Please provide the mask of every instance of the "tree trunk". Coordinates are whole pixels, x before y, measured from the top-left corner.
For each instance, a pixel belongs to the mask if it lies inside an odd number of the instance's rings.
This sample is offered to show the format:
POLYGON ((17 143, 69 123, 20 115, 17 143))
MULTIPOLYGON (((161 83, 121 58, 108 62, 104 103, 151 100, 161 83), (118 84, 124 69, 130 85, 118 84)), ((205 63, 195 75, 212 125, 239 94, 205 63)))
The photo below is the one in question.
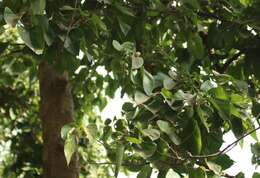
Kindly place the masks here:
POLYGON ((62 74, 58 72, 51 66, 44 62, 39 65, 40 96, 41 100, 40 105, 40 114, 42 123, 43 131, 43 178, 78 178, 78 157, 76 153, 74 155, 69 166, 67 165, 64 153, 64 142, 61 138, 60 132, 62 127, 66 124, 71 122, 74 120, 73 115, 73 100, 69 83, 68 76, 65 72, 62 74))

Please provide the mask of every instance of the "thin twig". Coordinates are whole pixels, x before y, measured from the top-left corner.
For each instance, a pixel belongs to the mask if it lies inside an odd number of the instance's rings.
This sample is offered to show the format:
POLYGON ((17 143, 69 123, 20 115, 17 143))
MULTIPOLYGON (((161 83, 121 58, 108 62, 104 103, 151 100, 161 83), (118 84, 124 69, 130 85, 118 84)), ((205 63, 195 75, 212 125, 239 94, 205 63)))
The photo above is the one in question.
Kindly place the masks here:
POLYGON ((70 32, 72 29, 72 27, 74 23, 74 19, 76 14, 77 6, 78 1, 76 0, 75 1, 74 8, 71 19, 69 24, 68 29, 66 33, 66 35, 63 42, 62 52, 63 51, 64 47, 65 44, 70 32))
POLYGON ((220 156, 222 154, 224 154, 232 149, 238 142, 244 138, 260 129, 260 126, 250 131, 233 142, 227 146, 222 150, 218 152, 212 154, 206 155, 192 155, 189 151, 188 153, 190 158, 196 158, 200 159, 205 158, 210 158, 220 156))

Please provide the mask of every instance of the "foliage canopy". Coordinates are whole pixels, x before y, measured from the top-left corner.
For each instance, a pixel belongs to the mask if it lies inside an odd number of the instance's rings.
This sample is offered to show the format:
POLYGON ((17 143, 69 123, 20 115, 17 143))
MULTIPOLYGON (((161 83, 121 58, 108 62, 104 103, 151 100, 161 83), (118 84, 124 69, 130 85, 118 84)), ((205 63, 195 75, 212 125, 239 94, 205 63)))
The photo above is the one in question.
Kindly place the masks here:
MULTIPOLYGON (((46 61, 60 72, 68 71, 70 77, 75 105, 75 122, 64 126, 60 133, 65 141, 64 151, 68 164, 75 150, 80 153, 81 169, 81 176, 93 176, 92 170, 98 170, 99 177, 111 177, 111 168, 116 176, 120 170, 139 172, 137 178, 149 178, 154 168, 159 169, 158 178, 177 178, 187 175, 191 178, 216 177, 230 177, 224 171, 235 163, 225 153, 249 134, 257 141, 256 132, 259 127, 260 100, 259 96, 260 60, 260 31, 259 16, 260 2, 256 0, 99 0, 72 1, 60 0, 2 0, 0 4, 0 29, 1 33, 0 40, 0 136, 3 145, 10 144, 8 153, 4 155, 2 173, 4 177, 38 177, 42 174, 40 157, 42 148, 42 141, 38 115, 38 101, 37 66, 42 61, 46 61), (98 110, 102 110, 118 88, 121 88, 121 94, 129 97, 131 101, 124 104, 122 108, 122 118, 108 118, 103 122, 98 114, 98 110), (223 135, 229 131, 233 132, 237 140, 224 150, 219 150, 223 143, 223 135), (106 72, 99 72, 101 67, 106 72)), ((260 165, 260 143, 256 142, 252 147, 252 164, 260 165)), ((253 177, 260 177, 256 172, 253 177)))

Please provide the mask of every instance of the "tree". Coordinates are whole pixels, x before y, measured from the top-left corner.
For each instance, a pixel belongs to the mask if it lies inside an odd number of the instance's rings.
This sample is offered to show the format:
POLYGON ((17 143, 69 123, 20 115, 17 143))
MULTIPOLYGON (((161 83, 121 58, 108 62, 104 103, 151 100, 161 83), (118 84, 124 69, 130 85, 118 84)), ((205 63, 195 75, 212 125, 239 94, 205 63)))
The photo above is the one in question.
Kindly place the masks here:
MULTIPOLYGON (((256 132, 259 128, 259 91, 260 63, 258 59, 260 49, 259 26, 258 19, 260 4, 257 0, 145 0, 93 0, 89 1, 19 0, 2 0, 0 4, 1 15, 0 58, 1 75, 0 92, 1 138, 9 145, 10 154, 5 155, 2 170, 4 177, 35 177, 62 178, 91 177, 91 171, 98 169, 99 177, 110 177, 111 168, 117 177, 120 170, 137 171, 140 178, 150 177, 152 169, 159 169, 158 177, 180 177, 185 174, 191 177, 234 177, 224 173, 234 162, 225 154, 249 135, 257 140, 256 132), (122 95, 126 95, 133 101, 124 103, 122 109, 123 118, 109 118, 103 122, 99 116, 97 110, 102 110, 119 87, 122 95), (222 150, 219 149, 223 143, 223 135, 231 130, 237 139, 222 150), (101 66, 105 72, 98 72, 101 66)), ((260 144, 252 144, 252 163, 259 166, 260 144)))

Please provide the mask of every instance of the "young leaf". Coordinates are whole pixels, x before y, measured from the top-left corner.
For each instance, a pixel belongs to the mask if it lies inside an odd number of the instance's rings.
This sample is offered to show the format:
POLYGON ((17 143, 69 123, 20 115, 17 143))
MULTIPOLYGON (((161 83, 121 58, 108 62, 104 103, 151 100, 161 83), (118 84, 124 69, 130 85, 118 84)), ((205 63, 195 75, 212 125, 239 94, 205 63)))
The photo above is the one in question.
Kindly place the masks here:
POLYGON ((119 42, 115 40, 113 40, 112 43, 113 47, 118 51, 122 51, 123 48, 119 42))
POLYGON ((139 144, 142 143, 142 140, 139 139, 134 137, 126 137, 126 140, 130 142, 135 144, 139 144))
POLYGON ((67 163, 68 166, 70 162, 73 154, 76 150, 77 146, 76 139, 74 135, 72 135, 66 139, 64 148, 64 152, 67 163))

